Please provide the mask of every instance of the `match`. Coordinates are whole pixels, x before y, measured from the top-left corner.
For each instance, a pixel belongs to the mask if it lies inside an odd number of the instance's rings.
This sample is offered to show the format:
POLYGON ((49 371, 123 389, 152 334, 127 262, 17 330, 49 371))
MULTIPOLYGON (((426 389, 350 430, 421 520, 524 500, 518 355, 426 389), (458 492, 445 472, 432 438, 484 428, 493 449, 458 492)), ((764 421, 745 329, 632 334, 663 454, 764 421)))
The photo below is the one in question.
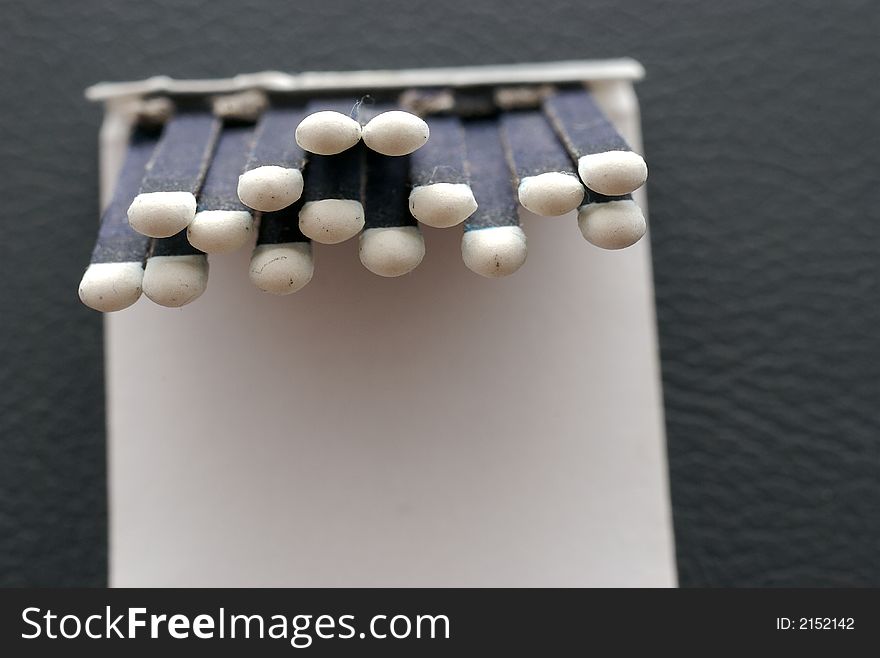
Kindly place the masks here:
POLYGON ((357 145, 335 156, 314 155, 310 157, 307 171, 303 205, 299 213, 299 228, 305 236, 319 243, 336 244, 352 238, 360 232, 364 225, 364 210, 361 200, 361 191, 364 173, 364 150, 361 145, 357 145))
POLYGON ((491 278, 507 276, 518 270, 526 260, 527 252, 526 236, 519 225, 518 210, 509 168, 506 161, 498 123, 493 118, 465 122, 465 137, 474 194, 478 205, 477 210, 465 221, 461 247, 463 260, 467 267, 479 275, 491 278))
POLYGON ((258 122, 252 147, 243 173, 238 177, 237 194, 242 204, 257 211, 274 212, 291 205, 299 199, 303 191, 303 176, 302 171, 306 161, 306 153, 293 138, 296 128, 305 115, 301 108, 281 107, 269 107, 261 116, 258 122))
POLYGON ((363 130, 363 140, 367 147, 378 153, 388 156, 398 157, 408 155, 423 147, 429 139, 430 131, 428 124, 416 115, 389 105, 378 104, 373 106, 362 105, 360 109, 360 120, 365 123, 363 130))
POLYGON ((306 107, 305 116, 295 129, 295 141, 306 151, 319 155, 336 155, 354 146, 361 140, 362 130, 360 123, 350 115, 357 109, 357 103, 352 100, 331 100, 311 101, 306 107))
POLYGON ((300 231, 297 220, 300 207, 299 203, 281 210, 261 215, 256 245, 251 257, 249 268, 249 277, 253 284, 262 291, 276 295, 285 295, 293 293, 304 287, 312 278, 314 271, 311 242, 300 231))
POLYGON ((196 215, 187 229, 187 238, 192 245, 201 251, 210 254, 226 253, 242 247, 252 235, 253 219, 251 211, 240 201, 237 190, 239 175, 245 168, 254 138, 254 127, 227 121, 223 126, 212 161, 198 196, 196 215))
POLYGON ((592 244, 605 250, 620 250, 631 246, 638 242, 646 232, 647 224, 641 209, 633 200, 631 195, 611 197, 588 192, 588 203, 582 206, 578 213, 578 225, 585 239, 592 244))
POLYGON ((128 219, 132 228, 138 232, 154 238, 170 237, 185 229, 194 219, 197 207, 196 196, 202 184, 219 134, 221 121, 208 112, 183 112, 170 119, 165 128, 149 164, 138 194, 128 209, 128 219))
POLYGON ((134 304, 141 296, 145 260, 150 247, 151 238, 133 230, 128 223, 127 208, 140 187, 147 165, 159 140, 158 132, 136 127, 130 138, 126 157, 118 178, 109 204, 102 214, 100 227, 89 265, 82 278, 79 288, 79 296, 82 302, 91 308, 105 313, 122 310, 134 304))
POLYGON ((583 88, 557 91, 544 101, 544 109, 558 135, 577 164, 579 176, 588 189, 603 195, 620 196, 633 192, 644 184, 647 178, 647 166, 642 156, 634 152, 601 110, 589 92, 583 88))
POLYGON ((362 263, 372 273, 385 277, 396 277, 409 273, 420 264, 425 254, 425 244, 417 223, 407 210, 409 158, 385 156, 373 151, 366 151, 366 180, 364 197, 365 217, 365 230, 361 233, 359 245, 359 256, 362 263))
POLYGON ((426 119, 431 138, 425 145, 410 155, 410 177, 412 188, 409 197, 409 208, 412 215, 423 224, 437 228, 447 228, 458 225, 470 216, 478 208, 468 176, 464 129, 459 118, 452 116, 439 116, 426 119))
POLYGON ((159 305, 174 308, 186 305, 194 301, 203 294, 207 286, 209 270, 207 256, 188 243, 185 229, 173 236, 153 240, 151 255, 147 258, 143 281, 143 292, 152 301, 159 305))
POLYGON ((516 181, 518 199, 522 206, 535 214, 543 216, 560 216, 575 210, 582 204, 585 192, 584 187, 575 172, 568 154, 544 116, 540 111, 516 111, 502 113, 500 119, 502 139, 510 168, 516 181))

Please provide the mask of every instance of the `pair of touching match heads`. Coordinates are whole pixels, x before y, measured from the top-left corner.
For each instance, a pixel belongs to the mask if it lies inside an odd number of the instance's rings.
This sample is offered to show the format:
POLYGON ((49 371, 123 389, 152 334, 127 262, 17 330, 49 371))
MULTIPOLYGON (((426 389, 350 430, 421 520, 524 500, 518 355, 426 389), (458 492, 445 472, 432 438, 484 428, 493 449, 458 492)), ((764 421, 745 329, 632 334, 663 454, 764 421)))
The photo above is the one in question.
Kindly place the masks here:
POLYGON ((368 106, 357 103, 348 107, 358 115, 359 120, 337 108, 314 108, 297 127, 295 133, 296 142, 306 151, 320 155, 335 155, 355 146, 361 140, 369 149, 384 155, 397 157, 407 155, 419 149, 428 141, 430 130, 425 121, 411 113, 396 109, 368 106))

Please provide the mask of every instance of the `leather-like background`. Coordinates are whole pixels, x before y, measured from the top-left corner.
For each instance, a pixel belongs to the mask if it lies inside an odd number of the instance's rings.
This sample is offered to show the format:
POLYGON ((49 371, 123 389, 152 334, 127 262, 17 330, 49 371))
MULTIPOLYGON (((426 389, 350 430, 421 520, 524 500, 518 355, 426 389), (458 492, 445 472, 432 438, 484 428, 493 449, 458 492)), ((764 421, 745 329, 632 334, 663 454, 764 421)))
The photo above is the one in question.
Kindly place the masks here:
POLYGON ((4 199, 0 342, 0 585, 99 585, 106 582, 106 521, 101 318, 79 304, 75 292, 94 237, 97 208, 97 132, 101 109, 82 100, 83 87, 100 80, 134 79, 160 73, 183 77, 213 77, 269 68, 293 70, 450 65, 631 55, 645 63, 650 77, 639 86, 651 175, 650 199, 677 548, 681 585, 880 585, 880 344, 878 298, 880 214, 874 196, 880 165, 879 7, 873 0, 839 2, 689 1, 670 3, 566 0, 253 2, 244 0, 21 2, 2 0, 0 4, 0 163, 0 198, 4 199))

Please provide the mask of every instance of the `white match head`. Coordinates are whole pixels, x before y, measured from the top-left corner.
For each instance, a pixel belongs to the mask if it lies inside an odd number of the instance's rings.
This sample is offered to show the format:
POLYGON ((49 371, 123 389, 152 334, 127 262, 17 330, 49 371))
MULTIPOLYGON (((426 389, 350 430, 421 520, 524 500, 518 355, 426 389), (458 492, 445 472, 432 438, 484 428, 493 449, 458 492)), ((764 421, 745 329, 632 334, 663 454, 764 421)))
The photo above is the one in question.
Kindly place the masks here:
POLYGON ((79 288, 79 297, 83 303, 93 309, 103 312, 119 311, 132 305, 141 296, 144 270, 140 262, 125 262, 121 263, 99 263, 89 265, 82 278, 79 288))
POLYGON ((196 211, 196 197, 189 192, 175 191, 173 192, 158 192, 138 194, 133 201, 128 210, 128 218, 130 226, 136 231, 146 236, 158 238, 173 236, 188 226, 194 218, 196 211))
POLYGON ((207 286, 209 268, 207 257, 203 255, 181 255, 179 256, 154 256, 147 260, 143 281, 143 292, 151 300, 157 304, 168 307, 179 307, 190 303, 202 295, 207 286))
POLYGON ((415 115, 408 112, 397 110, 393 110, 378 114, 367 123, 363 130, 363 141, 371 149, 385 155, 392 156, 402 156, 414 152, 426 143, 429 137, 429 128, 426 122, 415 115))
POLYGON ((295 168, 289 168, 273 165, 267 165, 255 168, 242 174, 239 178, 237 191, 241 202, 252 209, 264 212, 274 212, 287 207, 297 201, 303 193, 303 177, 301 171, 295 168))
POLYGON ((533 176, 524 177, 518 187, 518 198, 523 207, 535 214, 543 216, 557 216, 565 214, 574 210, 582 204, 585 192, 583 185, 576 176, 562 172, 548 172, 533 176))
POLYGON ((477 208, 477 203, 470 185, 459 183, 435 183, 427 185, 417 186, 412 189, 409 198, 409 206, 411 214, 422 223, 437 228, 447 228, 458 225, 470 216, 477 208))
POLYGON ((320 155, 332 155, 340 153, 354 146, 361 138, 361 125, 351 117, 336 111, 318 111, 304 118, 297 127, 295 133, 296 142, 305 150, 320 155))
POLYGON ((352 238, 360 232, 364 225, 364 210, 360 201, 339 199, 323 199, 305 203, 299 213, 299 226, 302 233, 307 237, 317 242, 325 244, 336 244, 352 238))
POLYGON ((466 266, 474 272, 485 277, 494 278, 506 276, 512 274, 522 266, 527 256, 527 243, 525 234, 519 226, 504 226, 466 231, 463 235, 461 246, 463 260, 466 266))
POLYGON ((583 182, 589 189, 604 195, 613 196, 621 196, 632 192, 644 184, 648 175, 647 166, 642 156, 631 151, 608 151, 600 153, 583 156, 578 160, 578 172, 583 182))
POLYGON ((204 252, 210 254, 228 253, 241 247, 250 239, 254 222, 251 213, 246 211, 230 211, 216 210, 198 212, 187 230, 187 238, 191 245, 204 252))
POLYGON ((396 277, 409 273, 420 264, 425 254, 425 244, 420 230, 414 226, 400 227, 372 228, 363 232, 360 237, 359 254, 362 264, 372 273, 386 277, 396 277))
POLYGON ((290 243, 258 245, 252 253, 249 270, 249 276, 253 284, 262 291, 277 295, 284 295, 294 293, 308 284, 314 273, 311 243, 307 242, 290 243))
POLYGON ((578 225, 585 239, 595 246, 605 249, 612 250, 622 249, 633 245, 645 234, 647 226, 643 213, 637 204, 630 199, 589 204, 582 207, 578 214, 578 225))

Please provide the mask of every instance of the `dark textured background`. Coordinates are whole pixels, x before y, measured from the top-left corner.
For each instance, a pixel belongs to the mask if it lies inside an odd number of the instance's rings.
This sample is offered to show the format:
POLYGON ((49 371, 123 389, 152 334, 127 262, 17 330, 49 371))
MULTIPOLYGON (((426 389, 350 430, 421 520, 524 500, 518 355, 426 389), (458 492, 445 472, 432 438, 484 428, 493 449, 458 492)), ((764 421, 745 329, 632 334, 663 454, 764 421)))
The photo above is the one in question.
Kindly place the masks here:
POLYGON ((651 174, 651 212, 677 546, 681 585, 880 585, 880 315, 878 311, 878 207, 873 197, 880 171, 879 9, 876 1, 619 2, 614 0, 377 1, 251 2, 245 0, 21 2, 2 0, 0 4, 0 155, 6 234, 2 240, 0 438, 0 585, 97 585, 105 583, 106 534, 100 316, 79 306, 76 283, 88 259, 97 213, 96 140, 100 110, 82 100, 82 88, 98 80, 134 79, 154 74, 213 77, 267 68, 295 70, 450 65, 631 55, 645 63, 650 77, 639 87, 651 174))

